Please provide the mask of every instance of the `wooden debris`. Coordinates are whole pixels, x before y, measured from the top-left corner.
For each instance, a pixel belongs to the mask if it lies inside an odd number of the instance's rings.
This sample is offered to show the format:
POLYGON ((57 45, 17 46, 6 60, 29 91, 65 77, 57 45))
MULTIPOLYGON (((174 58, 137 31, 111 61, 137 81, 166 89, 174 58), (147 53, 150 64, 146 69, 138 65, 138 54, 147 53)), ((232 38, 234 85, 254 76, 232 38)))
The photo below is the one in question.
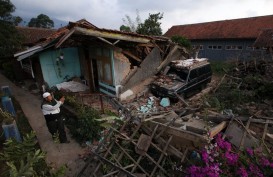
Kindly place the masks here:
POLYGON ((209 132, 209 137, 212 138, 220 132, 225 128, 226 128, 227 124, 227 123, 228 122, 224 121, 222 122, 216 126, 210 129, 209 132))

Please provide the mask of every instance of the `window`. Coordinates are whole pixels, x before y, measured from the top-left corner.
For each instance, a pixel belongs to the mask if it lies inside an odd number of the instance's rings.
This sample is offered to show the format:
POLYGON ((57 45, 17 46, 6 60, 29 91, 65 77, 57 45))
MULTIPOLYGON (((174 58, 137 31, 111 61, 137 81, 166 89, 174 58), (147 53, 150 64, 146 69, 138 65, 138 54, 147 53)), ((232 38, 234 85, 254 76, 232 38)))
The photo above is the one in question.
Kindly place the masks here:
POLYGON ((260 50, 262 48, 258 47, 255 47, 255 50, 260 50))
POLYGON ((253 47, 252 46, 248 46, 247 45, 246 50, 253 50, 253 47))
POLYGON ((199 46, 199 50, 203 50, 203 48, 204 50, 203 45, 192 45, 192 49, 197 49, 199 46))
POLYGON ((242 46, 236 45, 226 45, 225 48, 227 50, 241 50, 244 48, 242 46))
POLYGON ((208 46, 208 49, 217 50, 222 50, 222 46, 218 45, 214 45, 212 46, 208 46))
POLYGON ((194 69, 190 71, 189 80, 192 80, 198 77, 198 73, 197 69, 194 69))

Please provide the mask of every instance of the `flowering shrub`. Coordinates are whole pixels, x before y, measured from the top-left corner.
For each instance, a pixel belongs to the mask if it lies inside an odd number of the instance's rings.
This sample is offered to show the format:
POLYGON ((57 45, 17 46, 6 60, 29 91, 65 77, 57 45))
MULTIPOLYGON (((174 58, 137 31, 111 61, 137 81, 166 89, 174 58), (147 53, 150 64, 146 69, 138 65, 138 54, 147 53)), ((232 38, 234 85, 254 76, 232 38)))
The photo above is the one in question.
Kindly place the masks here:
POLYGON ((221 177, 219 176, 228 177, 234 176, 249 177, 262 177, 273 176, 273 161, 272 156, 267 156, 263 153, 261 148, 254 149, 248 148, 245 150, 238 153, 234 152, 231 144, 223 139, 220 134, 215 137, 215 142, 208 145, 202 150, 200 152, 201 158, 197 164, 193 164, 186 169, 187 177, 221 177))

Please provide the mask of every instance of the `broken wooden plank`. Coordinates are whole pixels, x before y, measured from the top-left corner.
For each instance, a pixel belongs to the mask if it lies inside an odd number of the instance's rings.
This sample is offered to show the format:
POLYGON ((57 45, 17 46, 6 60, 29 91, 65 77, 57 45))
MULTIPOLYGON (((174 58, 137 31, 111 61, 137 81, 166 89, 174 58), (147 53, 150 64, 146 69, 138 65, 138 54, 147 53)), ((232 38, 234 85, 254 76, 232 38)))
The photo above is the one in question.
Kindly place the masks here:
POLYGON ((138 173, 134 173, 135 176, 140 177, 146 177, 146 174, 138 173))
MULTIPOLYGON (((116 170, 114 171, 102 176, 103 177, 107 177, 119 172, 121 171, 118 170, 116 170)), ((122 168, 125 169, 125 170, 129 168, 134 167, 134 164, 130 164, 132 165, 129 165, 125 167, 122 168)), ((134 173, 133 175, 135 175, 134 173)))
POLYGON ((246 138, 247 131, 249 128, 249 126, 251 122, 252 117, 250 117, 245 127, 245 130, 242 137, 240 142, 239 149, 241 149, 241 148, 244 144, 245 136, 246 138))
POLYGON ((175 92, 175 94, 179 100, 183 102, 186 106, 189 106, 189 104, 185 101, 183 97, 182 97, 175 92))
POLYGON ((262 137, 262 143, 264 140, 267 132, 268 124, 269 120, 267 118, 266 123, 264 129, 264 131, 262 137))
POLYGON ((157 162, 156 161, 156 165, 153 170, 150 176, 153 176, 156 171, 158 164, 159 166, 161 162, 163 157, 164 157, 164 154, 165 153, 172 139, 172 136, 170 136, 169 139, 165 145, 164 150, 163 148, 163 152, 165 152, 163 153, 161 153, 159 158, 157 162))
POLYGON ((209 131, 209 137, 212 138, 220 132, 225 128, 226 128, 227 124, 226 120, 225 122, 224 120, 223 122, 219 124, 216 126, 212 127, 209 131))
POLYGON ((118 166, 107 159, 103 157, 95 152, 92 153, 101 159, 99 160, 101 160, 117 169, 123 172, 129 176, 132 177, 136 177, 136 176, 132 174, 128 171, 123 168, 118 166))
POLYGON ((138 163, 136 162, 138 161, 133 160, 135 159, 131 157, 123 148, 123 147, 116 142, 115 144, 119 147, 126 156, 137 166, 138 166, 139 169, 144 173, 149 176, 149 173, 144 170, 142 166, 138 163))
POLYGON ((90 36, 100 37, 113 39, 120 40, 136 42, 141 43, 148 43, 153 38, 146 36, 132 36, 131 34, 127 34, 123 33, 118 34, 115 32, 105 30, 97 29, 87 29, 79 27, 75 27, 75 31, 81 34, 84 34, 90 36))
POLYGON ((177 45, 174 47, 173 47, 167 56, 164 60, 156 70, 156 74, 157 73, 163 68, 168 65, 171 61, 176 60, 179 58, 181 58, 185 59, 185 57, 183 57, 182 52, 178 50, 181 48, 181 47, 177 45))
MULTIPOLYGON (((226 133, 225 131, 226 137, 229 141, 230 142, 234 145, 239 148, 241 143, 242 138, 244 134, 244 132, 237 122, 233 121, 227 128, 226 133)), ((258 145, 258 140, 255 138, 249 133, 245 135, 244 146, 245 148, 249 148, 256 147, 257 143, 258 145)))
MULTIPOLYGON (((173 146, 171 145, 170 144, 168 150, 167 148, 168 153, 169 153, 181 159, 182 158, 184 154, 182 153, 177 149, 173 146)), ((147 133, 150 134, 152 131, 150 128, 145 125, 142 125, 142 130, 147 133)), ((160 136, 157 140, 159 144, 166 144, 166 141, 161 137, 160 136)))
MULTIPOLYGON (((223 121, 227 121, 231 120, 233 116, 227 115, 221 115, 223 114, 215 115, 204 115, 197 113, 195 115, 201 118, 202 119, 203 119, 217 123, 221 123, 223 121)), ((254 123, 260 123, 265 124, 266 122, 266 120, 262 119, 258 119, 252 118, 251 122, 254 123)), ((235 118, 235 119, 245 122, 249 120, 249 117, 246 117, 238 116, 233 118, 235 118)), ((266 123, 270 124, 273 124, 273 120, 270 120, 266 123)))
MULTIPOLYGON (((156 163, 156 162, 149 154, 145 153, 145 156, 153 162, 163 173, 168 174, 164 168, 156 163)), ((126 154, 128 158, 130 158, 133 162, 134 163, 142 168, 139 164, 136 164, 135 160, 123 149, 116 141, 116 145, 118 145, 121 150, 126 154)), ((135 145, 138 144, 136 143, 127 136, 125 134, 121 134, 121 133, 114 129, 113 130, 115 131, 120 135, 124 137, 124 138, 128 140, 135 145)), ((145 172, 144 170, 143 172, 145 172)), ((153 138, 153 135, 152 136, 153 138)))
POLYGON ((173 135, 177 137, 182 138, 195 142, 199 143, 203 143, 207 142, 207 138, 204 136, 188 131, 177 128, 172 127, 168 127, 167 125, 153 121, 149 121, 149 123, 151 123, 155 125, 160 125, 159 129, 166 129, 165 132, 166 134, 173 135))
POLYGON ((128 51, 122 50, 122 52, 123 54, 128 56, 139 62, 142 62, 142 60, 136 56, 132 54, 132 53, 128 51))
POLYGON ((141 155, 145 155, 145 154, 150 146, 152 138, 150 138, 152 137, 144 134, 141 134, 138 140, 137 144, 135 148, 136 153, 141 155))

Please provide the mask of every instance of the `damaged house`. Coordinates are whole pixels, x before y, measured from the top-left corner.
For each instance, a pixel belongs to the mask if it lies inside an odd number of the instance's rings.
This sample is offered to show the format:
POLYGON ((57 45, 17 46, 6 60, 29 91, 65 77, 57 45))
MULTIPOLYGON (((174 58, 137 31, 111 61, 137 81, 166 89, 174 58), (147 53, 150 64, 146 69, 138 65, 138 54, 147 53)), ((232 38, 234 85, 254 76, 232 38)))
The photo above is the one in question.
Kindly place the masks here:
MULTIPOLYGON (((161 104, 160 100, 151 95, 142 97, 137 97, 129 102, 119 102, 120 119, 103 132, 103 135, 98 144, 92 148, 86 159, 83 167, 79 169, 78 177, 93 176, 117 176, 121 177, 130 176, 136 177, 157 176, 185 176, 189 174, 185 169, 187 163, 190 159, 201 163, 201 154, 197 152, 214 138, 222 132, 237 150, 233 154, 240 153, 240 149, 260 145, 264 146, 268 153, 272 155, 272 117, 258 115, 259 111, 254 114, 246 115, 239 115, 233 114, 232 110, 227 109, 220 113, 215 112, 215 108, 210 106, 208 102, 201 102, 194 99, 187 104, 181 99, 172 106, 161 104)), ((164 68, 171 63, 179 69, 185 69, 181 63, 170 61, 181 59, 185 59, 186 53, 183 48, 173 44, 166 37, 155 37, 98 28, 84 19, 77 22, 71 22, 65 27, 59 29, 54 33, 39 41, 33 46, 24 51, 14 54, 18 61, 28 63, 35 79, 41 87, 45 82, 50 87, 58 85, 76 77, 91 93, 98 91, 118 98, 125 99, 135 92, 134 88, 147 83, 143 81, 163 70, 167 72, 164 68)), ((215 87, 207 88, 214 92, 220 89, 221 84, 230 91, 232 87, 226 87, 224 78, 215 87)), ((207 61, 203 59, 195 64, 197 66, 206 66, 207 61)), ((227 79, 228 86, 234 83, 227 79)), ((253 110, 252 102, 249 106, 249 110, 253 110)), ((71 87, 61 88, 73 91, 71 87)), ((88 97, 86 93, 83 97, 88 97)))
POLYGON ((120 97, 120 94, 138 84, 147 78, 155 74, 170 61, 176 59, 181 59, 185 53, 184 49, 173 44, 165 37, 154 37, 106 29, 101 29, 97 27, 85 20, 81 20, 76 22, 71 22, 65 27, 60 28, 50 35, 45 38, 41 39, 33 46, 23 51, 16 53, 14 56, 23 66, 28 65, 30 71, 41 89, 44 84, 50 88, 54 86, 72 91, 83 91, 88 89, 92 92, 99 91, 108 95, 120 97), (83 82, 79 85, 68 85, 69 89, 64 85, 59 84, 74 78, 79 78, 78 81, 83 82))

